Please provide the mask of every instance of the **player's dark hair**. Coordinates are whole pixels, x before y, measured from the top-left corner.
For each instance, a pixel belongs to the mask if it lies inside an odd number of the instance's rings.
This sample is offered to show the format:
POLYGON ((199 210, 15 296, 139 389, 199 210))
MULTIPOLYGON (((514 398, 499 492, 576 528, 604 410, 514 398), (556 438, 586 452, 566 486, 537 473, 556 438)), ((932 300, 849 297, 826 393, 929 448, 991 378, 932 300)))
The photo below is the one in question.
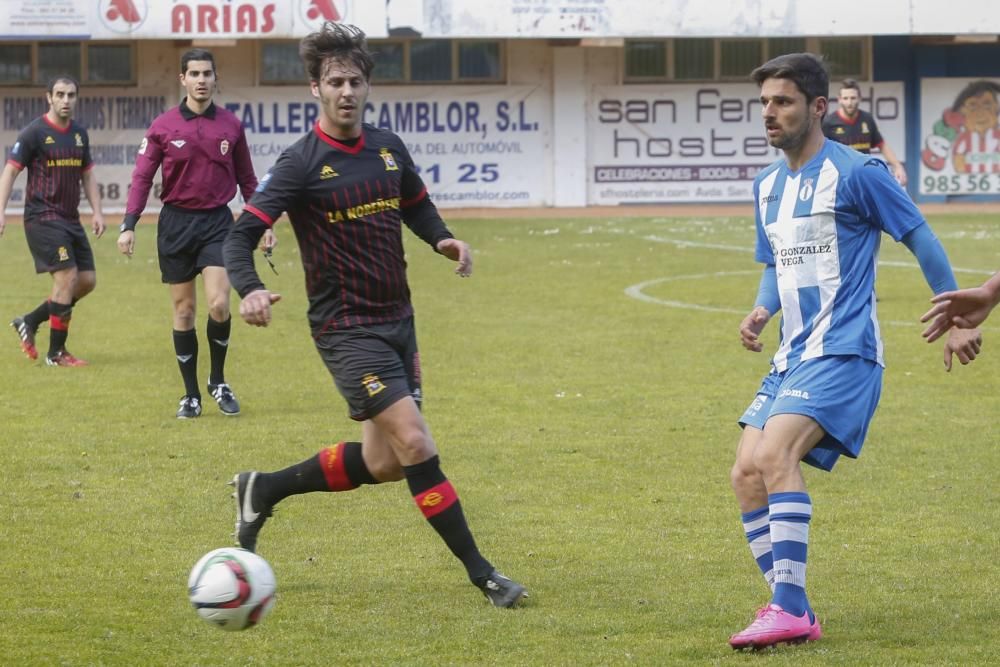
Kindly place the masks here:
POLYGON ((799 90, 805 95, 807 102, 811 102, 818 97, 829 98, 829 76, 825 65, 821 57, 811 53, 793 53, 779 56, 772 59, 753 70, 750 76, 753 81, 760 85, 766 80, 771 78, 786 79, 794 82, 799 90))
POLYGON ((77 93, 79 95, 80 86, 78 81, 73 77, 67 74, 59 74, 49 79, 47 83, 47 91, 50 95, 54 92, 54 88, 57 83, 68 83, 74 86, 77 93))
POLYGON ((206 61, 211 62, 213 73, 216 69, 213 54, 205 49, 195 48, 187 51, 182 55, 180 63, 181 65, 181 73, 183 74, 187 72, 188 63, 192 61, 206 61))
POLYGON ((857 90, 860 96, 861 91, 860 86, 856 80, 852 79, 844 79, 841 84, 840 90, 852 89, 857 90))
POLYGON ((324 63, 331 59, 347 61, 358 67, 367 82, 374 67, 374 59, 368 47, 367 40, 364 32, 355 26, 327 21, 319 31, 311 33, 302 39, 300 43, 299 53, 310 81, 320 81, 324 63))
POLYGON ((970 83, 963 88, 958 95, 952 107, 952 111, 959 111, 961 107, 969 98, 978 96, 986 92, 991 93, 995 101, 1000 91, 1000 84, 987 80, 978 80, 970 83))

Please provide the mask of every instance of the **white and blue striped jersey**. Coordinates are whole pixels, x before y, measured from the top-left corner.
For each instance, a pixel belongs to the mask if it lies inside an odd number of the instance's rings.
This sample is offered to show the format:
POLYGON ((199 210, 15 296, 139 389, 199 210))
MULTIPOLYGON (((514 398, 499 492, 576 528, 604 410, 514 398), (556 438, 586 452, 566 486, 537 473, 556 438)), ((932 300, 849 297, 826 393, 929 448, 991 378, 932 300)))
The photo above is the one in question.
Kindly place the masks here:
POLYGON ((922 215, 882 162, 827 139, 819 152, 798 171, 791 171, 783 158, 762 171, 754 181, 757 236, 755 260, 775 266, 782 313, 780 344, 772 360, 775 370, 781 372, 807 359, 833 355, 856 355, 884 366, 882 343, 877 319, 874 289, 881 231, 885 231, 897 241, 924 222, 922 215))

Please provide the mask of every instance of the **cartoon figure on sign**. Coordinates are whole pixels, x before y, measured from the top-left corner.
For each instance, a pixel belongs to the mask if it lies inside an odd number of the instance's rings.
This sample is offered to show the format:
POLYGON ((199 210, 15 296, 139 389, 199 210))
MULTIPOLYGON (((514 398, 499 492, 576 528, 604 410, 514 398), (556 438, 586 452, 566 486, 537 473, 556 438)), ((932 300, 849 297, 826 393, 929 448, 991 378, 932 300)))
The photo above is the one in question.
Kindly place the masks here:
POLYGON ((986 80, 977 80, 966 85, 958 95, 950 109, 946 110, 933 127, 933 134, 926 139, 922 157, 923 163, 932 170, 939 171, 945 167, 949 153, 952 159, 952 167, 956 173, 1000 173, 1000 103, 998 99, 1000 84, 986 80))

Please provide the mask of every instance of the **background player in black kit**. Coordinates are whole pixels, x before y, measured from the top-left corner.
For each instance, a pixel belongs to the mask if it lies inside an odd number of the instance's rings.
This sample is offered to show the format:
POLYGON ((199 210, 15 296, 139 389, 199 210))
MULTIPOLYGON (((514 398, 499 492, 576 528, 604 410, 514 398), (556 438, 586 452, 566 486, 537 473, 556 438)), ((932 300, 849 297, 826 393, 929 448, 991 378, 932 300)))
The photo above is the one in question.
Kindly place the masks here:
MULTIPOLYGON (((231 334, 230 285, 223 263, 221 246, 234 221, 228 205, 238 187, 247 201, 257 184, 242 123, 230 112, 213 104, 217 76, 211 52, 193 48, 182 55, 180 81, 187 94, 178 106, 163 113, 153 121, 138 150, 126 210, 118 241, 119 250, 130 257, 134 248, 136 226, 145 206, 155 173, 162 166, 162 208, 157 231, 157 246, 163 283, 169 283, 173 307, 173 343, 185 390, 176 415, 181 419, 196 418, 202 413, 201 396, 197 375, 198 339, 195 330, 196 302, 195 277, 201 272, 209 314, 206 331, 210 350, 211 370, 207 388, 225 415, 238 415, 241 408, 223 373, 231 334)), ((273 246, 273 235, 266 236, 264 246, 273 246)))
POLYGON ((525 594, 524 587, 498 573, 480 553, 468 527, 456 493, 440 467, 436 447, 420 411, 421 392, 420 367, 402 243, 401 222, 437 251, 458 263, 456 273, 467 277, 472 271, 469 245, 452 237, 430 199, 402 140, 394 134, 361 123, 373 65, 363 32, 354 27, 328 23, 301 41, 300 52, 322 113, 314 130, 285 150, 261 184, 227 239, 224 258, 234 286, 243 298, 239 312, 251 325, 266 326, 271 318, 271 305, 281 297, 268 291, 255 271, 252 252, 260 236, 286 211, 300 245, 309 299, 309 319, 316 346, 355 420, 363 422, 362 442, 341 442, 296 465, 274 473, 242 472, 234 477, 237 511, 236 536, 241 546, 254 551, 259 531, 276 503, 290 495, 316 491, 347 491, 359 486, 406 479, 417 506, 466 569, 470 580, 498 607, 513 607, 525 594))
POLYGON ((824 117, 822 126, 823 132, 827 138, 849 146, 862 153, 869 154, 873 148, 877 148, 888 163, 897 181, 905 187, 907 183, 907 176, 904 166, 881 135, 874 117, 869 113, 859 108, 860 100, 860 85, 852 79, 846 79, 842 82, 838 97, 838 109, 824 117))
POLYGON ((80 93, 78 83, 70 76, 58 76, 50 81, 47 92, 48 112, 28 125, 19 135, 0 177, 0 237, 6 226, 5 210, 17 175, 27 166, 28 172, 24 212, 25 233, 38 273, 49 272, 54 280, 49 298, 27 314, 13 319, 11 325, 18 334, 22 351, 31 359, 36 359, 35 335, 41 323, 50 320, 51 334, 46 361, 48 365, 74 367, 88 364, 67 351, 65 345, 74 305, 96 287, 96 268, 92 251, 79 217, 80 182, 93 210, 92 230, 99 239, 105 229, 97 181, 93 175, 88 135, 85 128, 71 119, 80 93))

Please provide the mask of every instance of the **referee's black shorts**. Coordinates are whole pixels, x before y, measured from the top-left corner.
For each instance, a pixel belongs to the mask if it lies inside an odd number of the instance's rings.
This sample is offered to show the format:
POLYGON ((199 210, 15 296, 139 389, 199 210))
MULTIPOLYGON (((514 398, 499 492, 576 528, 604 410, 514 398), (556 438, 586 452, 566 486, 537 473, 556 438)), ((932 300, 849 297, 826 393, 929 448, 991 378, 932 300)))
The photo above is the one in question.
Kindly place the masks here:
POLYGON ((80 271, 95 271, 96 267, 93 253, 83 225, 77 220, 56 219, 41 221, 26 219, 24 227, 27 242, 32 255, 37 273, 53 272, 75 267, 80 271))
POLYGON ((184 283, 193 280, 206 266, 224 267, 222 250, 224 241, 234 223, 234 218, 228 206, 202 210, 188 209, 165 204, 160 213, 157 232, 157 246, 162 282, 172 284, 184 283))
POLYGON ((348 403, 350 418, 359 421, 370 419, 407 395, 412 396, 419 408, 422 402, 421 373, 413 317, 399 321, 324 332, 314 341, 318 351, 333 378, 338 390, 348 403))

